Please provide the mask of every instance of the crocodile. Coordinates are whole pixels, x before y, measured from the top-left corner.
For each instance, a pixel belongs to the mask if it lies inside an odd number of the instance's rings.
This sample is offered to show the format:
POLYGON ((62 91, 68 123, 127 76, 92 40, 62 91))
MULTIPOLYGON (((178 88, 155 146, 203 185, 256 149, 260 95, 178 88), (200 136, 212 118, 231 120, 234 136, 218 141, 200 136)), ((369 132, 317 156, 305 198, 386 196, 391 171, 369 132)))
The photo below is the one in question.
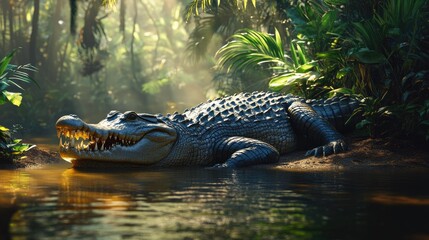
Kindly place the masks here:
POLYGON ((285 95, 269 92, 254 92, 252 93, 241 93, 205 102, 184 112, 165 115, 144 113, 111 111, 106 118, 95 124, 86 123, 75 114, 62 116, 56 123, 56 128, 59 139, 61 157, 72 163, 74 167, 89 166, 91 162, 128 164, 140 166, 205 166, 219 168, 235 168, 258 164, 275 163, 279 161, 279 156, 298 149, 307 149, 306 155, 319 157, 346 151, 347 145, 341 132, 347 129, 346 122, 360 103, 354 98, 344 96, 318 100, 308 100, 289 94, 285 95))

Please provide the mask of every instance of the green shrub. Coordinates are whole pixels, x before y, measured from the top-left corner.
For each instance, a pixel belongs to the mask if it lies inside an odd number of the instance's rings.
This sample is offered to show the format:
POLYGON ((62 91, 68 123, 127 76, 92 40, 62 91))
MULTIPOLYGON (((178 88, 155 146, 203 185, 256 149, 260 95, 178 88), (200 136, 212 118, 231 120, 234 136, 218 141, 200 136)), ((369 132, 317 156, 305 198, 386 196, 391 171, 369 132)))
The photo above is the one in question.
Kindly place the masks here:
MULTIPOLYGON (((36 68, 29 64, 21 65, 12 65, 10 63, 15 53, 15 49, 0 61, 0 105, 7 103, 10 103, 16 106, 20 106, 22 99, 21 93, 8 91, 7 89, 13 86, 18 89, 24 90, 18 82, 23 82, 25 83, 34 82, 27 72, 36 71, 36 68)), ((14 139, 9 129, 0 125, 0 160, 7 162, 11 162, 15 158, 35 146, 29 144, 21 143, 21 139, 14 139)))
POLYGON ((429 37, 429 9, 426 0, 407 1, 403 0, 390 0, 377 4, 373 1, 367 0, 371 3, 354 9, 357 1, 351 0, 332 1, 308 0, 297 5, 288 12, 295 26, 295 38, 287 42, 281 40, 277 31, 274 36, 265 33, 247 29, 240 31, 231 37, 229 42, 217 52, 217 61, 218 69, 222 69, 233 74, 242 73, 252 69, 261 69, 269 72, 269 86, 272 91, 291 92, 309 98, 332 96, 338 94, 345 94, 358 96, 363 99, 361 106, 356 110, 355 115, 361 115, 361 121, 357 123, 357 127, 363 129, 372 137, 386 136, 395 137, 403 137, 419 136, 424 139, 429 140, 429 70, 427 66, 429 55, 427 44, 429 37), (283 47, 289 45, 289 50, 283 47))

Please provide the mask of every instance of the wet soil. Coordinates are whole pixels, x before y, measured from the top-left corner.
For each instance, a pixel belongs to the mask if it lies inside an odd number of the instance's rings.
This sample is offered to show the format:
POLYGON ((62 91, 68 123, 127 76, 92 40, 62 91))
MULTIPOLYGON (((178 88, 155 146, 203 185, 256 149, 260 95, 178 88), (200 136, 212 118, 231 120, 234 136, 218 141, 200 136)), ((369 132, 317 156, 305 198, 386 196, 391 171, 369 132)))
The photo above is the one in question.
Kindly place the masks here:
MULTIPOLYGON (((282 156, 279 163, 275 165, 262 165, 254 166, 257 168, 272 168, 290 171, 321 171, 340 170, 357 169, 380 168, 429 168, 429 150, 417 147, 404 141, 405 142, 396 141, 394 142, 383 139, 369 139, 352 137, 347 140, 349 143, 349 151, 342 153, 320 158, 314 157, 304 157, 305 151, 298 151, 282 156)), ((0 164, 0 169, 34 168, 38 168, 48 164, 62 163, 64 162, 56 151, 36 147, 26 152, 24 157, 8 164, 0 164)))
POLYGON ((60 158, 59 152, 54 151, 37 147, 35 147, 25 152, 24 156, 19 157, 11 163, 0 163, 0 169, 8 169, 31 168, 39 168, 45 166, 43 165, 52 164, 62 163, 65 161, 60 158))
POLYGON ((354 137, 347 139, 349 146, 349 151, 324 157, 304 157, 305 151, 296 152, 280 157, 280 163, 274 168, 292 171, 315 171, 338 170, 380 168, 429 168, 429 151, 422 148, 422 146, 417 147, 406 141, 394 141, 383 139, 371 139, 354 137))

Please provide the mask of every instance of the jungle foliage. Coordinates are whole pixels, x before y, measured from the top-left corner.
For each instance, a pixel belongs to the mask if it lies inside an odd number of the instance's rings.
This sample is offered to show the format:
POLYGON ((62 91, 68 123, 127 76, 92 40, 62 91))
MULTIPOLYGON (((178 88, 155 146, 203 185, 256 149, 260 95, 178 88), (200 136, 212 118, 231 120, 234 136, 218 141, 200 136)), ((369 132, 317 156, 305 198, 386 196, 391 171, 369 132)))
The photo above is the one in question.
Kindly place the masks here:
POLYGON ((36 79, 41 88, 32 83, 24 93, 15 85, 2 92, 0 101, 22 103, 18 109, 12 104, 3 104, 0 118, 5 126, 21 123, 26 131, 54 132, 52 127, 59 116, 71 113, 88 116, 86 120, 95 121, 112 109, 157 112, 179 111, 209 96, 229 94, 241 91, 266 90, 293 93, 309 98, 329 97, 338 94, 351 94, 363 100, 355 115, 361 117, 357 126, 372 136, 417 136, 429 139, 429 71, 427 65, 429 57, 429 9, 427 0, 263 0, 166 0, 160 1, 138 0, 88 0, 84 1, 24 0, 0 0, 0 56, 4 56, 13 49, 23 47, 14 57, 16 62, 28 62, 42 70, 36 73, 29 69, 29 76, 36 79))
MULTIPOLYGON (((429 9, 427 0, 408 1, 404 0, 390 0, 386 1, 368 0, 363 1, 349 0, 309 0, 305 1, 277 1, 270 3, 282 12, 280 26, 272 23, 252 22, 258 26, 248 26, 238 29, 225 40, 223 45, 216 53, 216 66, 222 76, 233 80, 228 83, 234 87, 221 89, 228 92, 254 89, 251 85, 262 80, 270 90, 297 94, 309 98, 327 97, 339 94, 353 95, 362 100, 361 106, 354 114, 360 118, 357 127, 365 130, 372 137, 387 136, 391 137, 418 136, 429 141, 429 69, 427 64, 429 60, 429 9), (256 70, 258 81, 250 78, 256 70)), ((205 14, 210 16, 218 13, 210 9, 232 8, 234 1, 208 1, 193 1, 193 13, 201 18, 209 18, 196 10, 195 5, 199 4, 201 10, 206 9, 205 14)), ((252 1, 252 5, 238 7, 239 11, 252 14, 250 8, 261 9, 268 1, 252 1)))
MULTIPOLYGON (((24 90, 19 82, 28 83, 33 82, 37 84, 30 76, 28 72, 33 72, 37 70, 35 67, 29 64, 21 65, 12 65, 10 63, 16 51, 14 50, 6 56, 0 61, 0 105, 8 103, 12 104, 16 106, 20 106, 22 101, 22 96, 21 92, 13 92, 9 91, 9 88, 14 87, 19 90, 23 91, 24 90)), ((7 161, 12 161, 15 157, 32 148, 32 145, 21 143, 21 139, 14 139, 11 133, 11 130, 1 125, 0 126, 0 158, 1 162, 7 161)))
POLYGON ((36 1, 18 0, 14 1, 0 0, 0 56, 4 56, 13 49, 21 47, 20 51, 15 54, 14 62, 29 62, 41 70, 30 75, 39 83, 40 89, 31 84, 23 94, 24 100, 19 108, 10 104, 3 106, 0 115, 3 124, 9 128, 14 124, 22 124, 24 134, 53 133, 55 121, 62 115, 73 113, 86 117, 86 121, 94 121, 104 117, 106 113, 113 109, 122 111, 133 110, 144 112, 168 112, 183 109, 205 97, 206 86, 210 81, 210 66, 203 63, 196 66, 186 64, 187 57, 184 53, 189 33, 188 27, 182 16, 184 5, 179 1, 165 0, 161 1, 139 0, 105 0, 69 1, 40 0, 36 1), (192 94, 182 94, 193 89, 203 89, 192 94))

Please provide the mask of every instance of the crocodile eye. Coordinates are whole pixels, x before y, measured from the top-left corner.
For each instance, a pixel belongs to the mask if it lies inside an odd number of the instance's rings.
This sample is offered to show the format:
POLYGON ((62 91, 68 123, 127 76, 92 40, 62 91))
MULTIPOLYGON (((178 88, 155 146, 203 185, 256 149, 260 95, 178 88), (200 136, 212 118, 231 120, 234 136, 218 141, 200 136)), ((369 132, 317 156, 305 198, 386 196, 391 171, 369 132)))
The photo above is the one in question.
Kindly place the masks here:
POLYGON ((117 115, 119 112, 120 111, 117 111, 113 110, 112 112, 111 110, 107 116, 108 119, 110 119, 117 115))
POLYGON ((137 113, 133 112, 128 112, 127 114, 126 112, 125 118, 128 120, 136 120, 139 116, 138 117, 137 113))

